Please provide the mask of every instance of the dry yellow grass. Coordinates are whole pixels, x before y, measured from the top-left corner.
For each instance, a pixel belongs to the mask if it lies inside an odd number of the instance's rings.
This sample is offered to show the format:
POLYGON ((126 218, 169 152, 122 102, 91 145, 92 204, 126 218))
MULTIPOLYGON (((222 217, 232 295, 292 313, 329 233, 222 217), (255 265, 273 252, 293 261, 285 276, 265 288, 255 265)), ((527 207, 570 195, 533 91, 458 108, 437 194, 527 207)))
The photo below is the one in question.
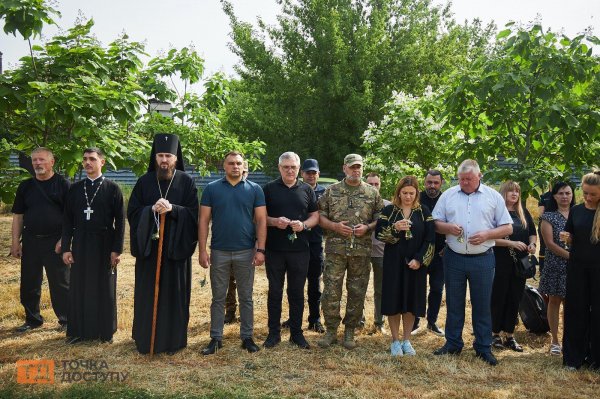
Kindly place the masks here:
MULTIPOLYGON (((444 343, 443 339, 427 333, 414 337, 413 344, 417 351, 417 357, 393 359, 389 357, 389 337, 358 334, 358 349, 349 352, 338 345, 326 351, 316 347, 318 334, 309 331, 306 335, 315 348, 307 352, 291 346, 285 341, 272 350, 262 350, 256 354, 249 354, 240 348, 239 324, 225 327, 224 349, 216 355, 205 357, 199 353, 209 340, 209 322, 210 288, 198 285, 204 271, 195 265, 188 347, 173 356, 159 355, 152 359, 137 353, 131 335, 133 296, 133 260, 127 249, 120 268, 118 284, 119 329, 112 345, 94 342, 71 346, 64 344, 64 333, 55 332, 56 320, 51 308, 45 284, 42 299, 42 313, 46 321, 44 327, 24 335, 17 334, 12 330, 23 322, 23 311, 19 301, 19 261, 3 256, 0 261, 0 304, 0 382, 4 387, 16 381, 16 361, 20 359, 64 359, 105 360, 110 370, 128 372, 130 377, 121 385, 134 389, 141 389, 160 395, 203 395, 218 391, 230 396, 249 396, 339 398, 583 398, 598 397, 600 375, 589 371, 567 372, 561 366, 561 359, 547 355, 549 336, 537 336, 527 333, 521 324, 517 327, 516 338, 526 349, 522 354, 507 351, 495 352, 501 363, 495 369, 474 358, 469 309, 465 329, 465 351, 458 357, 434 357, 431 352, 444 343)), ((260 267, 256 276, 255 287, 255 338, 260 344, 266 338, 266 304, 267 284, 264 268, 260 267)), ((0 249, 4 255, 8 252, 10 237, 10 217, 2 216, 0 220, 0 249)), ((33 394, 42 392, 50 387, 21 385, 16 392, 33 394)), ((372 321, 373 300, 370 286, 366 304, 367 325, 372 321)), ((72 385, 58 381, 54 387, 60 391, 72 385)), ((444 324, 446 310, 442 307, 439 324, 444 324)))

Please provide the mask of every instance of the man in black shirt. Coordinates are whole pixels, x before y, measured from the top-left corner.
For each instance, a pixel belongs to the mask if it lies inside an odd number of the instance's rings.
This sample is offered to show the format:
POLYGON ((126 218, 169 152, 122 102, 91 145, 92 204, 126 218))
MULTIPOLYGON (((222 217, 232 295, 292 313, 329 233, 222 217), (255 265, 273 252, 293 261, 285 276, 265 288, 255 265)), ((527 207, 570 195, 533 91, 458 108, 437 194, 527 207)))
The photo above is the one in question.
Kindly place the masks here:
POLYGON ((304 304, 304 285, 306 280, 310 255, 308 232, 319 223, 319 216, 315 193, 308 184, 298 181, 297 177, 300 167, 300 158, 294 152, 285 152, 279 158, 279 169, 281 177, 266 184, 264 188, 267 216, 266 272, 269 283, 268 300, 268 320, 269 334, 263 345, 267 348, 272 348, 281 341, 280 331, 281 327, 280 323, 284 282, 287 274, 287 292, 289 307, 290 342, 304 349, 309 349, 310 346, 304 337, 301 329, 304 304))
POLYGON ((49 149, 40 147, 32 152, 31 157, 35 176, 24 181, 18 186, 13 208, 11 256, 21 259, 21 275, 20 298, 25 311, 25 323, 16 329, 21 333, 43 325, 43 318, 40 313, 40 300, 44 266, 46 271, 52 305, 60 325, 60 329, 66 328, 68 311, 69 269, 61 260, 61 233, 64 202, 69 188, 69 182, 53 171, 54 159, 53 154, 49 149))
MULTIPOLYGON (((436 324, 441 304, 444 281, 444 269, 442 256, 445 245, 445 235, 436 233, 435 248, 435 255, 427 270, 429 278, 429 291, 427 303, 427 329, 437 335, 443 337, 444 333, 436 324)), ((439 170, 432 169, 427 172, 425 179, 425 190, 420 193, 420 203, 428 207, 431 213, 442 193, 441 188, 443 182, 443 176, 439 170)), ((417 316, 413 328, 413 334, 419 331, 419 319, 417 316)))

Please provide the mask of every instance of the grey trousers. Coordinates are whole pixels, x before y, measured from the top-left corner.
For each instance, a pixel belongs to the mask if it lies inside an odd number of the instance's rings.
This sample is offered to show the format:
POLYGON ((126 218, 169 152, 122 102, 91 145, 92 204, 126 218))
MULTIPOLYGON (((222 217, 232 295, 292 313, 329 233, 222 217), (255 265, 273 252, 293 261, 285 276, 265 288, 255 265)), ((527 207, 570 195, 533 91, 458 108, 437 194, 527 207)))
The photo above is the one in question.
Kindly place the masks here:
POLYGON ((211 257, 210 275, 212 295, 211 312, 211 320, 210 335, 212 339, 222 340, 224 324, 224 315, 225 311, 224 306, 231 273, 233 274, 237 283, 237 290, 239 302, 240 318, 241 322, 240 327, 240 337, 242 340, 253 336, 253 290, 255 267, 252 263, 254 256, 254 248, 250 249, 237 251, 229 251, 211 250, 211 257))

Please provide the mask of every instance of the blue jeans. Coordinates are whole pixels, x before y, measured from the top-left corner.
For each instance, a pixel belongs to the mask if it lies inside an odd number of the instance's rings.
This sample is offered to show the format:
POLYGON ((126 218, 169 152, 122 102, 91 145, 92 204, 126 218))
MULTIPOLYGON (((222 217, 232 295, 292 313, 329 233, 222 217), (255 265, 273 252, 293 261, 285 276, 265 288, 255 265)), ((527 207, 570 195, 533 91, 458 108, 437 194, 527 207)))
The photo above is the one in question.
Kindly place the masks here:
POLYGON ((452 350, 458 350, 463 348, 464 344, 462 337, 462 332, 464 325, 467 281, 469 285, 472 313, 472 322, 475 335, 475 341, 473 346, 477 353, 491 353, 492 332, 491 311, 491 295, 495 271, 495 257, 491 249, 485 255, 475 256, 467 256, 456 253, 447 248, 444 255, 447 314, 445 329, 446 347, 452 350))

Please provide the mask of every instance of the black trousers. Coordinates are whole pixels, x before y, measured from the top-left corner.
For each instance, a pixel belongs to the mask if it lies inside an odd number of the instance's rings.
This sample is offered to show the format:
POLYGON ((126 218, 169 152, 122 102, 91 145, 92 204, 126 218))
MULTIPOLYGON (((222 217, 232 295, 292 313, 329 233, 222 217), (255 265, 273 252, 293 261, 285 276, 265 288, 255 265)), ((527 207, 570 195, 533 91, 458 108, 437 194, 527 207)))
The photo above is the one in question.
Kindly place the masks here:
POLYGON ((491 300, 492 332, 496 334, 503 332, 511 334, 514 332, 520 302, 523 296, 526 280, 517 276, 514 271, 513 264, 508 265, 497 263, 492 289, 491 300))
POLYGON ((26 317, 26 323, 32 326, 39 326, 43 324, 43 318, 40 313, 41 288, 43 279, 43 269, 45 266, 52 306, 60 324, 66 324, 68 315, 70 270, 63 262, 61 255, 55 253, 55 245, 61 236, 54 236, 39 238, 24 234, 22 244, 20 299, 24 308, 26 317))
POLYGON ((269 285, 267 305, 268 309, 268 325, 270 333, 279 334, 281 329, 281 320, 283 289, 285 280, 287 274, 287 293, 289 308, 289 324, 291 337, 302 333, 302 323, 304 304, 304 286, 307 276, 308 266, 310 253, 309 250, 297 252, 281 251, 271 251, 267 249, 266 256, 266 269, 269 285))
POLYGON ((587 358, 591 365, 596 368, 600 367, 600 268, 584 268, 571 261, 567 269, 566 295, 564 305, 563 363, 567 366, 579 368, 587 358))
POLYGON ((307 277, 307 297, 309 313, 308 316, 308 323, 314 323, 320 321, 320 301, 321 295, 320 282, 323 271, 323 251, 322 242, 309 242, 310 256, 307 277))

